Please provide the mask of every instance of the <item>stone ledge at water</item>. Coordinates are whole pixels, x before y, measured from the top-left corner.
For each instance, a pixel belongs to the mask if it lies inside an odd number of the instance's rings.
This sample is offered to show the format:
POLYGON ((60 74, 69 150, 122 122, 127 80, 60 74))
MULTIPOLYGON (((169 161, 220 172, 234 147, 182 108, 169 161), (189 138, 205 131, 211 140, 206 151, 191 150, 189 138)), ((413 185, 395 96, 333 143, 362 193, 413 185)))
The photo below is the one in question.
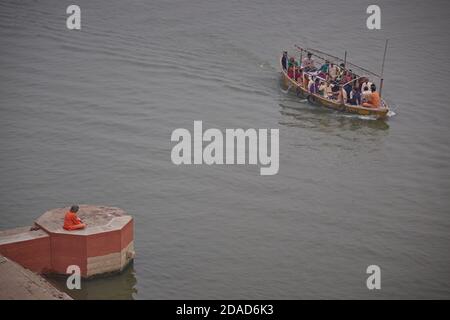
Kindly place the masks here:
POLYGON ((71 300, 72 298, 65 293, 61 292, 50 284, 49 282, 40 276, 22 267, 16 263, 0 255, 0 300, 71 300))

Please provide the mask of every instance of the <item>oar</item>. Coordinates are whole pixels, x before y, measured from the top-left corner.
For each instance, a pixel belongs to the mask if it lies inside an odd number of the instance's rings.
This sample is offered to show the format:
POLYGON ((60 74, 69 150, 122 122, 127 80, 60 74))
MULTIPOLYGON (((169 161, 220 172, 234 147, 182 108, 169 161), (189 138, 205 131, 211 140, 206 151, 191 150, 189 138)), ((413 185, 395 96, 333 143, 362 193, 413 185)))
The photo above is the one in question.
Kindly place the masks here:
POLYGON ((290 84, 286 91, 280 88, 283 93, 287 94, 291 88, 292 87, 292 83, 291 86, 290 84))

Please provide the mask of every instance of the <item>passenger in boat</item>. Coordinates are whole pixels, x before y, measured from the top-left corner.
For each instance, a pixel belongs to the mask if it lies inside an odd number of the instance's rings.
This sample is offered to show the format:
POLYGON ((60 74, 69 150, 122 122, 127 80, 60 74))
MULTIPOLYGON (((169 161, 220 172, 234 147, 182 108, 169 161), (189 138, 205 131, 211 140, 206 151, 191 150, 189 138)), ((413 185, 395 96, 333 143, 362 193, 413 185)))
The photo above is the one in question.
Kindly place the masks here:
POLYGON ((290 57, 289 60, 288 66, 298 67, 298 64, 294 57, 290 57))
POLYGON ((370 94, 371 96, 371 91, 370 91, 368 86, 366 85, 364 85, 362 90, 361 93, 362 98, 363 102, 367 102, 369 98, 370 94))
POLYGON ((339 85, 335 84, 331 87, 332 93, 331 99, 336 100, 338 99, 340 89, 339 85))
POLYGON ((361 94, 359 91, 359 90, 356 85, 354 87, 353 85, 350 95, 349 103, 352 105, 361 105, 361 94))
POLYGON ((314 79, 316 78, 313 76, 311 77, 310 78, 310 79, 308 83, 308 90, 309 92, 309 88, 312 86, 310 85, 314 85, 315 81, 314 79))
POLYGON ((294 77, 294 66, 289 66, 288 69, 287 74, 289 78, 293 79, 294 77))
POLYGON ((309 84, 310 80, 308 74, 304 73, 303 85, 304 89, 308 89, 309 88, 309 84))
POLYGON ((329 98, 327 99, 332 99, 333 95, 332 87, 330 82, 326 82, 325 85, 324 97, 329 98))
POLYGON ((318 93, 322 96, 326 98, 327 98, 326 87, 326 83, 324 81, 320 81, 320 84, 318 89, 318 93))
POLYGON ((343 63, 341 63, 339 67, 337 69, 337 73, 336 80, 340 82, 343 78, 346 72, 345 69, 345 64, 343 63))
POLYGON ((297 68, 295 74, 295 79, 298 83, 302 83, 303 75, 302 69, 301 68, 297 68))
POLYGON ((345 83, 351 82, 353 79, 353 75, 351 71, 346 71, 344 76, 343 77, 342 82, 345 83))
POLYGON ((307 57, 303 59, 302 63, 302 67, 305 72, 312 72, 317 70, 315 66, 314 60, 312 58, 312 54, 309 52, 308 51, 307 57))
POLYGON ((379 108, 380 106, 381 99, 378 92, 376 90, 376 86, 377 85, 373 84, 371 86, 371 94, 370 94, 368 102, 364 102, 363 105, 364 107, 373 108, 379 108))
MULTIPOLYGON (((361 91, 361 104, 363 104, 369 101, 369 98, 371 94, 370 90, 368 91, 361 91)), ((364 87, 365 90, 368 87, 364 87)))
POLYGON ((298 64, 294 57, 291 57, 289 60, 288 65, 288 69, 292 68, 292 75, 289 77, 296 80, 297 81, 299 70, 300 69, 298 64))
POLYGON ((321 79, 317 78, 314 80, 315 81, 311 83, 309 87, 309 92, 311 93, 318 94, 319 92, 319 86, 320 80, 321 79))
POLYGON ((360 86, 362 89, 363 94, 365 91, 369 91, 370 92, 369 88, 371 88, 372 82, 371 83, 367 77, 362 77, 361 80, 361 86, 360 86), (366 87, 367 89, 367 90, 365 89, 366 87))
POLYGON ((78 217, 76 213, 77 213, 79 209, 79 205, 73 205, 70 209, 65 215, 63 228, 66 230, 74 230, 83 229, 87 226, 78 217))
POLYGON ((339 87, 338 96, 337 98, 338 102, 343 103, 347 103, 347 94, 345 90, 340 86, 339 87))
POLYGON ((329 68, 330 65, 328 60, 326 60, 324 64, 318 69, 318 75, 322 78, 326 78, 328 76, 329 68))
POLYGON ((361 77, 356 80, 357 88, 358 88, 361 93, 363 89, 362 83, 363 85, 363 77, 361 77))
POLYGON ((347 71, 341 81, 341 83, 345 86, 343 87, 346 92, 348 97, 350 97, 350 94, 352 90, 353 75, 352 74, 350 71, 347 71))
POLYGON ((286 70, 288 65, 288 52, 286 51, 284 51, 283 54, 281 61, 283 69, 286 70))
POLYGON ((330 78, 330 80, 332 80, 336 79, 336 65, 335 67, 334 63, 330 63, 330 66, 328 71, 328 75, 330 78))

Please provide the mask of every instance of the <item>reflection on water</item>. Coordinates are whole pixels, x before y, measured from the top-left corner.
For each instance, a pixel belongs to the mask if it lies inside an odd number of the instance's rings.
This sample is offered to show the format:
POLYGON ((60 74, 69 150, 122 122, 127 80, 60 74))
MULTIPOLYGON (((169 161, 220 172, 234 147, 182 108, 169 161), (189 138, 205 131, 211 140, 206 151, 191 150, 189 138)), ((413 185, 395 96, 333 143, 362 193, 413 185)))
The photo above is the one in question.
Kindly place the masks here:
POLYGON ((100 277, 82 281, 80 290, 71 290, 67 289, 66 284, 67 277, 63 276, 53 276, 46 278, 60 290, 65 292, 75 299, 91 300, 100 299, 129 300, 134 299, 137 292, 136 286, 137 280, 136 280, 133 262, 120 274, 113 275, 106 277, 100 277))

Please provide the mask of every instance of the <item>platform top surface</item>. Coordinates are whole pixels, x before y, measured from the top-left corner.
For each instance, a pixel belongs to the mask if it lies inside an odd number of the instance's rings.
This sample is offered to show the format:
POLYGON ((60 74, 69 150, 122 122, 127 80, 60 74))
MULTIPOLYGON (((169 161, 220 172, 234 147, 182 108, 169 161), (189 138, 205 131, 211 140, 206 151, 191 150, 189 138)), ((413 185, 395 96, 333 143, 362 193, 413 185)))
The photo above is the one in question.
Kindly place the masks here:
POLYGON ((53 209, 46 212, 35 221, 36 224, 47 232, 54 233, 86 235, 97 233, 119 230, 125 226, 128 222, 132 220, 132 217, 123 210, 115 207, 100 206, 86 205, 80 205, 77 214, 80 219, 87 225, 86 229, 69 231, 64 229, 63 228, 65 214, 69 211, 70 207, 59 208, 53 209))
POLYGON ((32 240, 40 238, 48 237, 48 234, 41 230, 30 230, 31 226, 26 226, 28 227, 23 227, 11 229, 4 230, 0 231, 0 245, 19 242, 24 241, 32 240))

